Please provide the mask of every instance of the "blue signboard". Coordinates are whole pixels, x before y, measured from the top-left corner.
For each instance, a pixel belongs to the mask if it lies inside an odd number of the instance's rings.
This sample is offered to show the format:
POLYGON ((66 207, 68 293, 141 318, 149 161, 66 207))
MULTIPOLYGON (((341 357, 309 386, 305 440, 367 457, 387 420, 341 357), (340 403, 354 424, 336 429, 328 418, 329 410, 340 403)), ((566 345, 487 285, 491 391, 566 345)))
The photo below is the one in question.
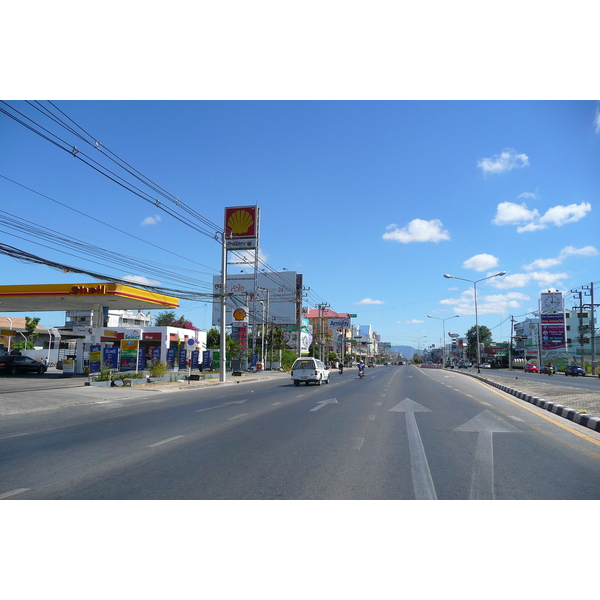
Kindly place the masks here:
POLYGON ((103 358, 102 360, 109 369, 118 369, 119 351, 119 347, 105 347, 103 351, 103 358))
POLYGON ((175 353, 175 349, 173 348, 168 348, 167 351, 167 365, 169 369, 174 369, 175 353))
POLYGON ((185 370, 187 366, 187 351, 186 349, 182 349, 179 351, 179 355, 178 368, 181 370, 185 370))
POLYGON ((93 344, 90 346, 89 363, 89 373, 99 373, 101 370, 102 355, 101 350, 101 344, 93 344))
POLYGON ((202 352, 202 370, 211 370, 211 351, 207 350, 202 352))
POLYGON ((145 351, 143 348, 139 348, 138 353, 138 371, 143 371, 145 367, 146 363, 146 360, 145 351))
POLYGON ((254 352, 251 356, 251 366, 254 368, 256 368, 258 360, 258 355, 255 353, 254 352))
POLYGON ((159 363, 161 358, 161 348, 159 347, 152 347, 151 351, 152 361, 156 363, 159 363))
POLYGON ((199 350, 193 350, 191 354, 191 368, 196 371, 199 367, 199 350))

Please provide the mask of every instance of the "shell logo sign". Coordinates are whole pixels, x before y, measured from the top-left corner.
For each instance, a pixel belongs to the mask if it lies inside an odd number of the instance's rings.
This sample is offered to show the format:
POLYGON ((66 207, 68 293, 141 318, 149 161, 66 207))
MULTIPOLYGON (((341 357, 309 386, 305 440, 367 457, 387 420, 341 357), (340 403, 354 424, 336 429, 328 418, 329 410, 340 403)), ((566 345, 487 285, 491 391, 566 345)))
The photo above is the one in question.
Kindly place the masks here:
POLYGON ((247 322, 248 320, 248 308, 246 307, 239 307, 235 309, 234 309, 232 314, 235 322, 247 322))
POLYGON ((247 206, 243 207, 230 207, 225 209, 225 224, 224 228, 226 235, 228 249, 249 249, 257 247, 258 231, 259 210, 257 206, 247 206))

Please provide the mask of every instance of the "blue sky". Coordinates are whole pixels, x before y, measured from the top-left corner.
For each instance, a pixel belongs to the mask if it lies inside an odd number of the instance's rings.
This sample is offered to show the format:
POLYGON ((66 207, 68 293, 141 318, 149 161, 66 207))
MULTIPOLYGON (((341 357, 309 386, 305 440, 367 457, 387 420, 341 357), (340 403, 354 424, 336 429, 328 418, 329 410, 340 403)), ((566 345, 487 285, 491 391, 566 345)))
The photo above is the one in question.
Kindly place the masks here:
MULTIPOLYGON (((56 106, 106 148, 219 227, 225 206, 258 205, 261 210, 261 254, 271 268, 300 271, 311 290, 308 301, 329 303, 333 311, 358 313, 358 324, 371 324, 384 341, 407 345, 440 344, 442 321, 426 318, 461 315, 446 322, 446 330, 464 334, 474 323, 472 284, 442 277, 446 273, 474 281, 503 270, 508 274, 478 284, 479 324, 489 326, 498 342, 509 337, 509 315, 519 316, 535 309, 540 292, 553 289, 564 291, 599 280, 598 205, 600 190, 600 107, 596 101, 53 101, 56 106)), ((164 266, 168 271, 196 279, 202 292, 220 268, 219 244, 163 212, 1 113, 0 138, 4 150, 0 168, 0 211, 61 235, 164 266), (88 217, 119 227, 119 232, 88 217)), ((43 248, 33 243, 30 233, 19 233, 2 223, 0 229, 2 242, 55 261, 122 277, 150 277, 127 266, 86 263, 86 258, 61 254, 52 243, 43 248)), ((81 282, 91 278, 27 264, 0 255, 1 284, 81 282)), ((109 164, 100 153, 55 124, 26 102, 9 100, 7 104, 37 121, 89 156, 109 164)), ((179 311, 201 328, 210 327, 210 309, 205 302, 183 301, 179 311)), ((62 325, 56 315, 43 314, 43 326, 62 325)), ((168 288, 176 284, 153 278, 168 288)))

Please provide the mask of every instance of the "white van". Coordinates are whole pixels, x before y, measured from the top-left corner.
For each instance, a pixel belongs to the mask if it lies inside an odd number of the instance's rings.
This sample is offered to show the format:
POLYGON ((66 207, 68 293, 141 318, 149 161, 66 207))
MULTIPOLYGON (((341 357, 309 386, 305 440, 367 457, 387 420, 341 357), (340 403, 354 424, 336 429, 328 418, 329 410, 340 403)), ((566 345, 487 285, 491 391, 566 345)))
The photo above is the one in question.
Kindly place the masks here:
POLYGON ((305 382, 307 386, 310 381, 320 385, 324 382, 328 384, 329 382, 329 371, 321 361, 315 358, 308 357, 306 358, 300 358, 295 361, 291 370, 291 377, 295 386, 299 386, 300 382, 305 382))

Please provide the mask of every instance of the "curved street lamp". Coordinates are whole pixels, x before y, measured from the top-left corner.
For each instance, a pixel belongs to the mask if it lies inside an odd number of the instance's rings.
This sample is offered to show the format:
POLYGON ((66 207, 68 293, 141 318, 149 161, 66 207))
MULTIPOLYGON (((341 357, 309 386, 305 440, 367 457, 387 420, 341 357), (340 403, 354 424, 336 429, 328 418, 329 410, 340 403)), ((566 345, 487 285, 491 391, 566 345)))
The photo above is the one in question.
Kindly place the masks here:
POLYGON ((445 320, 447 320, 453 318, 458 318, 459 316, 460 315, 455 315, 445 318, 441 318, 430 315, 427 315, 428 318, 433 318, 438 320, 442 320, 443 324, 443 341, 442 345, 443 357, 443 365, 445 369, 446 361, 446 354, 445 349, 446 345, 445 336, 445 320))
POLYGON ((475 281, 447 274, 443 274, 445 278, 453 278, 473 283, 474 287, 474 300, 476 323, 476 332, 477 354, 477 370, 480 374, 480 362, 481 364, 480 355, 479 330, 478 322, 477 301, 477 297, 476 284, 479 282, 496 277, 503 276, 506 274, 506 271, 502 271, 495 274, 475 281))

